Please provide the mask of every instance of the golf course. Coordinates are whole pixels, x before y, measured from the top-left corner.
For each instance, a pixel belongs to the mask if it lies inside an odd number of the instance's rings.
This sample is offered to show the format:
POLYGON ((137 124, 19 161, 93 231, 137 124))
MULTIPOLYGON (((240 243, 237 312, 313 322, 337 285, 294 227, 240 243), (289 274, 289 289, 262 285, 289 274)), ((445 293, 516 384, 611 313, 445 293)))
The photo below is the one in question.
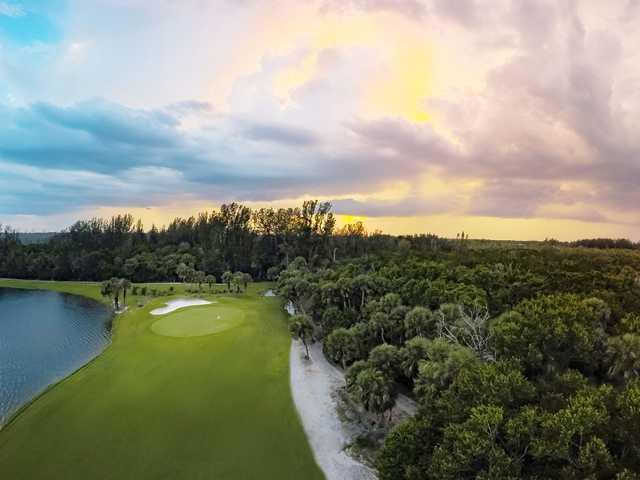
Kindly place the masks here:
MULTIPOLYGON (((127 296, 127 310, 114 318, 111 344, 94 360, 64 380, 54 385, 19 412, 0 432, 0 478, 12 479, 322 479, 292 400, 289 384, 289 361, 290 339, 281 299, 262 295, 268 284, 251 284, 244 294, 203 293, 191 296, 212 303, 181 308, 163 315, 152 315, 150 311, 160 308, 173 299, 190 298, 181 285, 175 285, 171 296, 155 297, 143 302, 134 295, 127 296)), ((48 289, 80 295, 107 302, 100 294, 100 285, 95 283, 0 280, 0 287, 48 289)))

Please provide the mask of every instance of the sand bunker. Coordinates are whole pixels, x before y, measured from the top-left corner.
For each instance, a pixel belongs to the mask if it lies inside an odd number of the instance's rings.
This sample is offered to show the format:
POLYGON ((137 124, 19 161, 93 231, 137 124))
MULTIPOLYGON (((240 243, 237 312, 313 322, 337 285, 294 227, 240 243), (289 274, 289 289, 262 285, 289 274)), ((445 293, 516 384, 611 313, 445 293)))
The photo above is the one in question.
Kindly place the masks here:
POLYGON ((175 299, 167 302, 165 307, 157 308, 149 312, 152 315, 162 315, 170 313, 181 308, 193 306, 208 305, 216 302, 212 302, 200 299, 175 299))

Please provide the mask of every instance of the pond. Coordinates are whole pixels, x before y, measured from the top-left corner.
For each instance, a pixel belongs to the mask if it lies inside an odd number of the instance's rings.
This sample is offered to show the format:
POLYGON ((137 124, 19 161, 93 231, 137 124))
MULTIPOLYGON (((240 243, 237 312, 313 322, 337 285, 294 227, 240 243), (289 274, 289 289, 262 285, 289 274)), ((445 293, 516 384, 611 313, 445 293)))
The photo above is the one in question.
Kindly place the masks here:
POLYGON ((49 291, 0 288, 0 428, 23 405, 32 399, 53 383, 62 379, 81 367, 104 350, 110 341, 112 313, 109 308, 98 302, 84 297, 49 291))

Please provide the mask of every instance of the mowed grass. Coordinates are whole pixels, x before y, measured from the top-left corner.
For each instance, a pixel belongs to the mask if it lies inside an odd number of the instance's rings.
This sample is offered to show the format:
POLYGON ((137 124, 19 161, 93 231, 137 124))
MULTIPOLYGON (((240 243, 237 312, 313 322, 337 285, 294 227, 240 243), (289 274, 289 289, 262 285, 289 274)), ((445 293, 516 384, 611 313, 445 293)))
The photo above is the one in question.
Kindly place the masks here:
MULTIPOLYGON (((175 318, 210 313, 209 309, 227 310, 229 319, 235 312, 239 319, 231 328, 210 335, 182 338, 156 335, 151 325, 163 317, 152 316, 147 312, 164 304, 168 297, 153 300, 140 309, 135 306, 136 299, 128 298, 130 310, 116 319, 112 345, 97 359, 42 395, 0 432, 0 479, 27 479, 320 479, 324 478, 313 458, 291 398, 288 376, 289 339, 280 300, 261 296, 258 291, 265 286, 254 285, 249 293, 236 296, 199 296, 219 303, 208 307, 191 307, 166 316, 175 318)), ((100 298, 98 284, 0 281, 0 286, 55 289, 100 298)))
POLYGON ((239 325, 244 321, 244 308, 238 308, 238 302, 230 302, 224 299, 221 303, 216 303, 212 305, 183 308, 168 314, 159 317, 151 326, 152 331, 157 334, 174 337, 188 337, 208 335, 222 332, 239 325))

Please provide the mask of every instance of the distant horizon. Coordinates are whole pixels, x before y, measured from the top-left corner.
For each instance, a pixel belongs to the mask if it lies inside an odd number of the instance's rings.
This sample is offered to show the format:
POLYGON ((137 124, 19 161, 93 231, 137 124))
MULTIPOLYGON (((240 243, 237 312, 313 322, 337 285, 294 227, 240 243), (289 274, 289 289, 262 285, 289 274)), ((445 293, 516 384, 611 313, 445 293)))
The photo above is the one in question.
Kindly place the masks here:
MULTIPOLYGON (((387 231, 382 228, 370 228, 378 219, 336 214, 337 228, 361 221, 368 233, 379 231, 383 234, 396 236, 409 235, 436 235, 441 238, 454 239, 462 232, 469 235, 470 240, 479 240, 513 242, 543 242, 547 240, 557 240, 561 242, 571 242, 579 240, 600 238, 613 239, 625 239, 635 243, 640 242, 640 238, 635 238, 628 236, 590 235, 571 237, 563 237, 548 235, 536 238, 526 237, 514 238, 479 236, 475 236, 472 230, 462 228, 454 232, 446 233, 438 232, 436 228, 419 231, 405 231, 399 230, 387 231)), ((69 228, 77 221, 85 221, 94 218, 106 218, 110 216, 97 215, 80 218, 60 228, 47 230, 24 230, 2 222, 0 217, 0 224, 4 227, 10 227, 20 234, 54 234, 61 233, 69 228)), ((140 219, 143 224, 145 232, 148 233, 154 224, 159 229, 166 227, 176 218, 183 218, 196 217, 200 213, 205 211, 209 212, 216 209, 194 211, 190 214, 172 217, 164 223, 146 222, 142 218, 132 215, 136 221, 140 219)), ((130 214, 130 212, 124 211, 118 214, 130 214)))
POLYGON ((130 211, 146 223, 159 223, 233 199, 252 205, 276 206, 298 204, 309 197, 332 202, 338 215, 363 219, 369 229, 395 234, 420 233, 430 228, 447 237, 465 229, 477 237, 523 239, 627 238, 640 241, 640 91, 637 80, 640 75, 640 2, 566 2, 499 0, 329 0, 250 2, 184 0, 179 2, 80 0, 0 0, 0 120, 0 222, 21 230, 60 230, 80 218, 130 211))

